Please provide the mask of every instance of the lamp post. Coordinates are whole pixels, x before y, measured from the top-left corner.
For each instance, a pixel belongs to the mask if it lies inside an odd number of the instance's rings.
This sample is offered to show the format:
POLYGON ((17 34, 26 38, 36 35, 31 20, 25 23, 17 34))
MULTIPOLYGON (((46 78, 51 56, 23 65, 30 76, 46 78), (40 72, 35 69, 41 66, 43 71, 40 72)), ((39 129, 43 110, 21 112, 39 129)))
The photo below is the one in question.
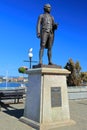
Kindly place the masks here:
POLYGON ((30 62, 30 67, 29 67, 31 70, 31 63, 34 62, 32 63, 37 63, 37 61, 32 61, 33 53, 32 52, 33 48, 30 48, 28 52, 28 54, 29 60, 24 60, 24 62, 30 62))
POLYGON ((30 67, 31 69, 31 65, 33 54, 32 52, 33 48, 30 48, 29 51, 28 55, 30 64, 30 67))

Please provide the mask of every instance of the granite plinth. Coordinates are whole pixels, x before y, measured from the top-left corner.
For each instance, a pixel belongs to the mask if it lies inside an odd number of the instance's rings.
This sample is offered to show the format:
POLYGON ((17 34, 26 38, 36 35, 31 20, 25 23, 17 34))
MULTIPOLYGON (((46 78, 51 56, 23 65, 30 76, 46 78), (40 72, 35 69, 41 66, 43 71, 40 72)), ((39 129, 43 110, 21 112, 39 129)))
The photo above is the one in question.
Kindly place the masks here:
POLYGON ((51 68, 38 68, 34 69, 31 69, 25 72, 28 74, 29 80, 29 86, 27 89, 27 93, 25 106, 24 111, 24 116, 20 119, 24 122, 32 126, 37 128, 37 127, 41 130, 45 129, 46 130, 48 129, 48 126, 54 127, 55 129, 55 123, 58 127, 59 124, 66 125, 72 124, 73 121, 70 120, 69 106, 68 101, 67 88, 66 79, 66 75, 70 74, 70 72, 69 71, 65 69, 51 68), (69 123, 64 123, 64 122, 68 122, 69 123))

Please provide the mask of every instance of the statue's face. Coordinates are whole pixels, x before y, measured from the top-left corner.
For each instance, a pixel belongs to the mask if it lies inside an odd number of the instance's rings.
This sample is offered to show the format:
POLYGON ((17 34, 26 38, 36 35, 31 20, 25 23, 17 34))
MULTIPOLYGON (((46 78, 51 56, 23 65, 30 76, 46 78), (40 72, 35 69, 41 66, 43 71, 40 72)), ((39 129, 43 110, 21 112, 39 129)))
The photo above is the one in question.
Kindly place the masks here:
POLYGON ((50 13, 51 9, 52 8, 46 7, 45 6, 44 11, 50 13))
POLYGON ((44 7, 44 11, 50 13, 51 9, 51 6, 48 4, 47 3, 44 7))

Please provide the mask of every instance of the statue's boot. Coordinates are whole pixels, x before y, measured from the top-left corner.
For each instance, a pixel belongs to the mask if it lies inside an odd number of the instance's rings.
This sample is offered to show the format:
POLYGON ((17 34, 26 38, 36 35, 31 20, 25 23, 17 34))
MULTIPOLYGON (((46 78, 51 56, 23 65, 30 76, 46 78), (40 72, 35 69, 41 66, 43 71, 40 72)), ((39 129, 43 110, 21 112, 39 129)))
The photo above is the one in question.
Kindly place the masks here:
POLYGON ((55 65, 51 62, 49 62, 48 65, 55 65))

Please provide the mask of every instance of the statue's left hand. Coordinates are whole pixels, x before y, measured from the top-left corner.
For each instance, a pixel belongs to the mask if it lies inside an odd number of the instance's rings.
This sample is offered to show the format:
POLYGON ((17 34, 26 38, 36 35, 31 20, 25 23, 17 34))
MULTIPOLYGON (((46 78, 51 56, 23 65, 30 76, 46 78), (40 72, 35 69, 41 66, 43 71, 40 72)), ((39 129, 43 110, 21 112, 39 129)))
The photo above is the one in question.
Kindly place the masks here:
POLYGON ((58 26, 58 24, 56 22, 53 26, 53 29, 56 30, 58 26))

